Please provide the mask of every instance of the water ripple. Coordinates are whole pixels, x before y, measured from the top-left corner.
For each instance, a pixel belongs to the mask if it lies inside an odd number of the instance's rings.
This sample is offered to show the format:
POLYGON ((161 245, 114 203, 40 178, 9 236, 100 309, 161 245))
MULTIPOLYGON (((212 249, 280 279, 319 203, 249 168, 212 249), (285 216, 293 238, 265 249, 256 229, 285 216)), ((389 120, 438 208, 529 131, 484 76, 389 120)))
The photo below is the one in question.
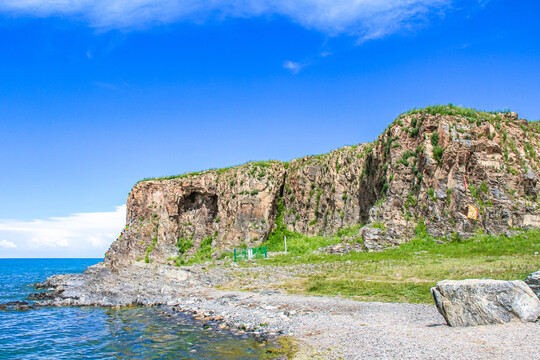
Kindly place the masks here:
MULTIPOLYGON (((256 359, 260 356, 258 344, 247 336, 241 337, 226 332, 208 331, 202 328, 187 315, 179 315, 171 318, 161 313, 160 308, 141 308, 111 309, 96 307, 77 308, 64 307, 60 308, 47 308, 25 312, 9 311, 0 311, 0 359, 184 359, 256 359)), ((34 290, 29 284, 43 280, 54 273, 78 272, 99 261, 91 259, 0 259, 0 302, 23 299, 34 290)))

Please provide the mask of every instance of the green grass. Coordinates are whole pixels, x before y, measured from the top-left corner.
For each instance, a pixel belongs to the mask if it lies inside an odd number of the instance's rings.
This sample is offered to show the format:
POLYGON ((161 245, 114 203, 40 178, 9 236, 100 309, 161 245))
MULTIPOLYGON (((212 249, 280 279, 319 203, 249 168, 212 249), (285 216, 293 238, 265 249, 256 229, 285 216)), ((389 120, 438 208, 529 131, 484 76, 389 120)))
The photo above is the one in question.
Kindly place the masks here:
MULTIPOLYGON (((534 252, 540 252, 540 230, 532 230, 513 237, 480 235, 469 239, 458 239, 440 244, 426 234, 425 227, 421 221, 415 227, 416 238, 400 246, 373 253, 364 252, 341 255, 313 254, 307 237, 300 240, 300 249, 295 249, 297 242, 287 240, 290 253, 259 261, 262 264, 295 268, 307 263, 315 264, 313 270, 307 275, 292 277, 281 287, 295 293, 304 293, 333 296, 338 295, 347 296, 366 301, 414 302, 432 303, 429 289, 442 279, 488 278, 505 280, 514 279, 523 279, 529 274, 540 269, 540 256, 535 256, 534 252)), ((316 244, 325 243, 320 238, 316 238, 316 244)), ((244 281, 249 282, 249 276, 244 281)))
POLYGON ((196 263, 203 263, 211 260, 211 256, 213 251, 212 247, 212 243, 215 237, 210 236, 205 238, 202 240, 199 248, 193 257, 186 261, 182 260, 178 261, 182 265, 190 265, 196 263))
POLYGON ((439 146, 439 133, 437 132, 435 132, 431 134, 430 139, 432 146, 439 146))
MULTIPOLYGON (((267 161, 254 161, 239 165, 228 167, 223 168, 211 169, 200 171, 186 173, 178 175, 166 176, 164 177, 146 178, 137 182, 137 184, 142 182, 149 181, 161 181, 175 179, 180 179, 187 178, 200 175, 204 173, 211 172, 215 172, 218 174, 222 174, 232 169, 237 169, 241 167, 247 167, 252 168, 253 174, 259 169, 270 168, 274 164, 289 164, 276 160, 269 160, 267 161)), ((235 182, 231 182, 231 186, 233 186, 235 182)))
POLYGON ((152 261, 149 259, 149 255, 154 248, 157 242, 157 236, 154 236, 152 240, 152 244, 147 248, 145 256, 145 263, 149 263, 152 261))
POLYGON ((444 151, 444 150, 442 147, 438 146, 434 146, 433 149, 433 157, 439 164, 442 162, 442 158, 444 151))
POLYGON ((496 115, 500 113, 506 113, 510 112, 510 109, 506 109, 494 111, 485 111, 479 110, 472 108, 466 108, 458 106, 451 104, 445 105, 438 105, 428 106, 422 109, 415 108, 408 111, 401 115, 400 117, 419 114, 426 114, 436 115, 438 114, 443 115, 460 116, 468 118, 471 118, 471 122, 476 122, 477 119, 485 118, 489 118, 493 115, 496 115))
POLYGON ((262 246, 267 246, 267 250, 271 252, 281 252, 285 250, 284 245, 284 237, 287 236, 287 244, 288 256, 301 256, 323 247, 339 243, 341 242, 341 238, 337 236, 331 237, 327 237, 319 236, 311 237, 300 234, 296 232, 292 232, 287 230, 276 234, 275 232, 270 235, 268 239, 262 246))
POLYGON ((282 359, 294 359, 299 350, 297 343, 298 341, 290 336, 282 336, 269 346, 260 357, 260 358, 264 360, 268 359, 268 360, 277 358, 282 359))
POLYGON ((433 284, 427 283, 414 283, 382 282, 361 280, 335 279, 330 279, 322 277, 310 277, 306 285, 308 293, 323 295, 334 295, 349 296, 355 298, 359 298, 365 301, 407 302, 419 302, 428 303, 432 301, 430 290, 433 284))
POLYGON ((183 237, 181 239, 180 237, 176 245, 178 248, 180 256, 181 254, 182 256, 185 252, 193 247, 193 245, 192 241, 183 237))

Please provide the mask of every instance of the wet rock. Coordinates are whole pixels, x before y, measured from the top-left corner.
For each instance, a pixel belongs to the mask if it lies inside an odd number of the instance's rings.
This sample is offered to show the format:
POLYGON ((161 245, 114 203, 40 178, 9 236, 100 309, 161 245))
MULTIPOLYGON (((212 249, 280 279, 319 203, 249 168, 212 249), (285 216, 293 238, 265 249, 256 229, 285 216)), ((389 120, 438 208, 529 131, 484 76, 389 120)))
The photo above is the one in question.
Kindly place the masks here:
POLYGON ((43 281, 45 282, 36 283, 32 285, 37 289, 48 289, 52 287, 51 283, 48 281, 43 281))
POLYGON ((515 319, 519 319, 524 322, 535 322, 540 315, 540 300, 526 283, 519 280, 513 281, 468 279, 459 281, 449 280, 440 281, 431 291, 438 309, 450 326, 468 326, 505 323, 515 319))
POLYGON ((35 309, 34 305, 25 301, 12 301, 2 304, 0 304, 0 310, 17 311, 26 311, 30 310, 35 309))
POLYGON ((50 292, 40 292, 31 294, 27 297, 27 300, 35 301, 46 300, 51 300, 55 298, 55 294, 50 292))

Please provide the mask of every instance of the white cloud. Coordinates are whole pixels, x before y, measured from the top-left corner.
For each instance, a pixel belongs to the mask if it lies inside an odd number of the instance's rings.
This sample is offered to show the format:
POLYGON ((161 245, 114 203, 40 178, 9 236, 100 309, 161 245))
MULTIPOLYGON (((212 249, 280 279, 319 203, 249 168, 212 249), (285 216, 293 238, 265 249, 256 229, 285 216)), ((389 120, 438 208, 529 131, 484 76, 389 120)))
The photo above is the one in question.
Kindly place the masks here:
POLYGON ((47 219, 38 219, 26 221, 22 220, 0 220, 0 237, 7 240, 0 241, 0 247, 9 249, 0 251, 0 257, 101 257, 106 250, 119 234, 125 224, 126 205, 116 207, 115 211, 107 212, 79 213, 64 217, 55 217, 47 219))
POLYGON ((283 64, 283 68, 290 70, 292 73, 296 74, 300 72, 302 68, 306 66, 308 64, 303 64, 295 62, 289 61, 285 61, 283 64))
MULTIPOLYGON (((0 0, 0 11, 16 15, 51 16, 72 16, 86 20, 94 27, 105 29, 129 29, 149 26, 156 24, 187 20, 200 22, 210 17, 222 19, 236 17, 283 16, 305 27, 319 30, 329 34, 344 33, 352 33, 364 40, 379 38, 404 28, 413 28, 420 22, 424 22, 433 14, 441 16, 457 2, 462 0, 285 0, 110 0, 0 0)), ((487 0, 474 0, 468 5, 483 4, 487 0)))
POLYGON ((0 241, 0 247, 2 247, 8 249, 12 249, 17 247, 13 242, 5 240, 1 240, 3 241, 0 241))

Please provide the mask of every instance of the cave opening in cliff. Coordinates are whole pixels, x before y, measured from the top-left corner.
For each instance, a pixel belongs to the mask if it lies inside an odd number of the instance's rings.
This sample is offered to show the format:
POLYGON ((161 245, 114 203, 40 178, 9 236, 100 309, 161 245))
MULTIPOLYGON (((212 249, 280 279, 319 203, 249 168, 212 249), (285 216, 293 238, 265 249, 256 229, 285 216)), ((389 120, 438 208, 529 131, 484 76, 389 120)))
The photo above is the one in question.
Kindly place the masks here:
POLYGON ((208 221, 213 220, 217 216, 218 210, 218 196, 214 194, 202 193, 203 192, 194 191, 189 194, 181 199, 178 204, 179 214, 186 213, 196 213, 199 215, 203 215, 200 213, 205 213, 208 221))

